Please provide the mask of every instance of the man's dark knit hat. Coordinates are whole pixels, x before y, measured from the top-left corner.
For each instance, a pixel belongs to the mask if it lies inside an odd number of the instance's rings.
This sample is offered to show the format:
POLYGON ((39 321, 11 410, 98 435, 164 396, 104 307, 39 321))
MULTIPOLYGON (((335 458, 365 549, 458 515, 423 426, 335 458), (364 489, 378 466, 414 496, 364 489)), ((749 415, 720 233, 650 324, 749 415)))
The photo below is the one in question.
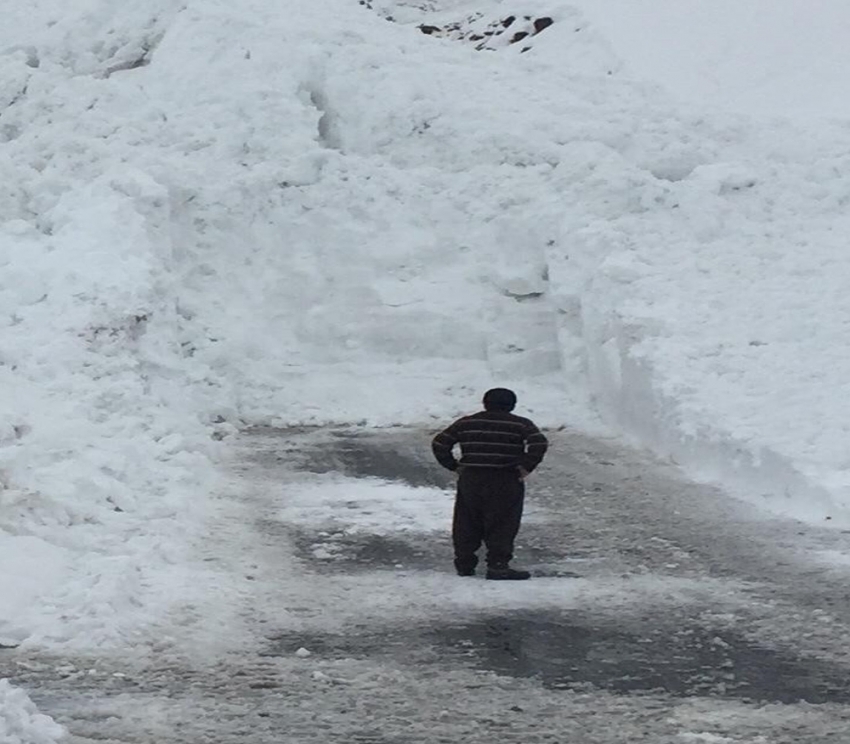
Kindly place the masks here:
POLYGON ((484 394, 483 403, 486 410, 508 411, 512 411, 516 405, 517 399, 516 394, 511 390, 504 388, 494 388, 489 390, 484 394))

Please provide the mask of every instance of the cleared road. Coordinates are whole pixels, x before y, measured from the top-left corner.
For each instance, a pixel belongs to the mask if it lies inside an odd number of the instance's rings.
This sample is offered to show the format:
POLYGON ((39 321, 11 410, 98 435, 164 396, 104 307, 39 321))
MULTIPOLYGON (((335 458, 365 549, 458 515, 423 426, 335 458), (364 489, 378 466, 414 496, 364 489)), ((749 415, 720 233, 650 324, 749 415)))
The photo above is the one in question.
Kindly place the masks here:
POLYGON ((378 478, 410 486, 451 487, 451 476, 430 461, 427 430, 398 428, 257 430, 241 436, 232 497, 252 520, 252 545, 225 528, 211 538, 210 554, 239 552, 257 570, 246 585, 245 622, 254 622, 258 641, 250 652, 211 649, 206 660, 182 658, 174 650, 134 661, 118 658, 91 660, 24 657, 14 650, 0 652, 1 671, 27 687, 42 708, 73 730, 76 741, 169 742, 355 742, 375 744, 442 742, 710 743, 801 744, 850 743, 850 571, 837 558, 850 555, 850 534, 768 517, 711 488, 686 482, 674 469, 623 446, 568 432, 550 432, 551 453, 529 482, 528 515, 521 532, 516 562, 537 576, 521 588, 498 587, 523 594, 514 602, 490 607, 484 598, 494 583, 454 577, 447 532, 358 530, 333 534, 313 523, 282 520, 279 511, 289 489, 321 472, 351 479, 378 478), (460 587, 475 600, 467 608, 381 615, 369 612, 373 585, 404 595, 406 580, 427 575, 435 586, 460 587), (299 566, 300 593, 279 598, 281 622, 267 608, 275 586, 292 585, 292 560, 299 566), (558 595, 578 588, 585 599, 559 604, 558 595), (334 561, 315 557, 323 542, 333 542, 334 561), (532 602, 535 586, 554 600, 532 602))

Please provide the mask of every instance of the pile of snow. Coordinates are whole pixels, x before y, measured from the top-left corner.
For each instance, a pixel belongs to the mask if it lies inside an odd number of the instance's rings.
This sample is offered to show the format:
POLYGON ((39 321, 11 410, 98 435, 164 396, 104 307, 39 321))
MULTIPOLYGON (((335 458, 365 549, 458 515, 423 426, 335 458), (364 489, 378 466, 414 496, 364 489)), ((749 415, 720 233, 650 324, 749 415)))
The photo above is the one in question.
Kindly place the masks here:
POLYGON ((66 738, 66 730, 48 716, 41 714, 25 692, 10 685, 7 680, 0 679, 0 740, 6 744, 53 744, 66 738))
MULTIPOLYGON (((738 483, 805 517, 845 519, 850 501, 850 464, 845 455, 850 357, 840 346, 850 315, 843 279, 850 271, 845 245, 850 135, 844 126, 787 124, 707 111, 628 77, 635 58, 616 54, 597 15, 566 2, 397 3, 338 0, 283 10, 271 0, 250 0, 234 8, 211 0, 155 0, 127 10, 105 0, 39 1, 0 30, 0 267, 0 391, 0 553, 27 556, 4 580, 17 594, 0 612, 0 637, 17 643, 90 644, 137 641, 141 627, 193 594, 193 573, 184 566, 193 542, 203 539, 219 439, 245 423, 431 423, 474 408, 482 389, 499 382, 517 387, 524 408, 542 423, 592 426, 596 409, 624 430, 710 477, 738 483), (509 17, 552 20, 526 44, 495 44, 488 50, 418 30, 470 18, 485 30, 509 17)), ((708 34, 719 25, 690 24, 708 34)), ((724 3, 726 23, 738 10, 724 3)))
POLYGON ((134 102, 138 92, 119 84, 113 75, 142 61, 176 10, 176 4, 148 4, 144 10, 114 14, 106 2, 39 6, 16 27, 6 26, 5 54, 0 57, 3 86, 2 196, 0 310, 4 330, 0 353, 0 554, 8 556, 0 583, 11 590, 0 607, 0 637, 6 643, 100 644, 128 642, 162 607, 162 595, 175 594, 165 578, 186 552, 187 539, 201 531, 196 499, 212 482, 211 409, 185 351, 189 330, 177 302, 179 247, 173 236, 173 197, 147 158, 144 114, 134 102))

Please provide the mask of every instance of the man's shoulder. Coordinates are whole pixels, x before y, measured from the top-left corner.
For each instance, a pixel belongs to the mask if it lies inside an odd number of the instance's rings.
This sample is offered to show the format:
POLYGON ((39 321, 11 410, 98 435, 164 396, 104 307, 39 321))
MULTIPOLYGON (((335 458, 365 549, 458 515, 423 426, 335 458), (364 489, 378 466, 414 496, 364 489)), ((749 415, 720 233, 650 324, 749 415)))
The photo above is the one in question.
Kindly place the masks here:
POLYGON ((461 427, 473 424, 483 419, 482 413, 486 413, 482 411, 462 416, 452 423, 451 427, 461 427))
POLYGON ((521 424, 526 427, 532 427, 537 428, 533 421, 529 418, 518 415, 511 412, 506 412, 502 415, 506 418, 504 419, 514 423, 521 424))
POLYGON ((532 421, 528 418, 517 415, 511 412, 501 411, 489 411, 483 410, 461 418, 455 423, 462 424, 473 424, 486 422, 493 424, 506 424, 526 428, 530 426, 536 428, 532 421))
POLYGON ((468 414, 470 415, 463 416, 455 420, 450 424, 446 427, 445 431, 454 430, 461 428, 465 426, 469 423, 475 421, 478 414, 468 414))

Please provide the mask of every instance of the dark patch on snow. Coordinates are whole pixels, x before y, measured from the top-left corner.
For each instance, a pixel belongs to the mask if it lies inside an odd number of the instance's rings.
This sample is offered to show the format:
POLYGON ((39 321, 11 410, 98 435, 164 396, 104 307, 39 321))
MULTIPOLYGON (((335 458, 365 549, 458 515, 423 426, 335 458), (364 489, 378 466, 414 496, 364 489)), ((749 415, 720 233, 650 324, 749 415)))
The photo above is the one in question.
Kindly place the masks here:
POLYGON ((398 537, 368 533, 320 532, 300 531, 295 536, 296 553, 300 560, 313 571, 353 573, 364 570, 387 569, 397 570, 415 568, 433 568, 434 561, 423 548, 398 537))
POLYGON ((549 687, 569 689, 596 688, 618 693, 659 691, 682 697, 700 696, 793 704, 802 701, 813 704, 850 702, 850 684, 845 670, 836 665, 814 659, 800 658, 793 650, 762 647, 728 629, 719 630, 691 624, 672 628, 662 621, 653 630, 598 625, 581 619, 537 613, 495 617, 440 630, 441 641, 497 672, 517 676, 539 677, 549 687))
POLYGON ((538 34, 550 26, 554 24, 553 18, 548 17, 542 17, 534 20, 533 25, 535 34, 538 34))
MULTIPOLYGON (((539 679, 547 688, 579 691, 600 690, 622 695, 658 693, 681 697, 697 697, 765 703, 847 704, 850 700, 850 683, 845 670, 834 664, 800 657, 791 649, 774 649, 760 646, 733 631, 700 626, 682 617, 675 627, 664 621, 652 628, 619 627, 591 617, 569 616, 555 610, 482 617, 458 624, 445 623, 396 627, 355 627, 344 633, 289 633, 274 637, 267 655, 292 655, 302 646, 324 661, 351 658, 389 658, 400 662, 445 659, 447 654, 468 664, 511 677, 539 679)), ((474 591, 475 579, 446 579, 467 582, 474 591)))
MULTIPOLYGON (((417 26, 419 31, 429 36, 441 37, 473 43, 477 50, 494 50, 507 45, 512 45, 524 40, 538 35, 555 23, 554 19, 548 16, 536 17, 527 14, 521 17, 511 15, 488 21, 482 12, 474 12, 460 20, 438 25, 424 23, 417 26), (495 40, 510 28, 513 34, 507 41, 500 44, 495 40)), ((358 0, 361 6, 380 12, 370 0, 358 0)), ((434 9, 424 4, 419 6, 423 13, 434 9)), ((382 16, 389 21, 393 21, 393 17, 383 12, 382 16)), ((522 48, 520 52, 526 52, 532 49, 530 45, 522 48)))
POLYGON ((399 481, 415 487, 445 487, 451 477, 437 465, 424 457, 424 453, 430 453, 430 436, 424 433, 418 450, 406 452, 392 446, 384 439, 363 433, 338 432, 336 437, 309 445, 303 449, 299 469, 316 473, 339 472, 344 475, 356 478, 378 478, 391 481, 399 481))

